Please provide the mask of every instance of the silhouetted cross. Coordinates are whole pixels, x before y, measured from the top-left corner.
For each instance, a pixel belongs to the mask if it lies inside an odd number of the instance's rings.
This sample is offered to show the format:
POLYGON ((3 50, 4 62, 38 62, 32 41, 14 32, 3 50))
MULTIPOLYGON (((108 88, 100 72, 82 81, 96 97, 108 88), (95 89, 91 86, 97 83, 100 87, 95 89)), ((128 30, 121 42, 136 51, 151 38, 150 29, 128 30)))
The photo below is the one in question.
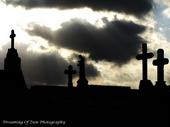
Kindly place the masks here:
POLYGON ((143 80, 148 80, 147 77, 148 77, 147 74, 147 59, 152 58, 154 56, 153 53, 147 53, 147 45, 148 44, 144 43, 142 45, 142 54, 137 55, 136 58, 138 60, 142 60, 143 72, 143 80))
POLYGON ((153 61, 153 65, 157 66, 157 78, 158 82, 164 82, 164 65, 168 64, 169 62, 170 61, 166 58, 164 58, 164 50, 162 49, 158 49, 157 54, 157 59, 153 61))
POLYGON ((14 39, 16 36, 13 29, 12 31, 11 29, 11 36, 10 34, 11 42, 11 47, 13 50, 14 46, 14 39))
POLYGON ((73 70, 73 68, 70 64, 68 67, 68 70, 65 70, 64 73, 68 75, 68 87, 73 87, 72 79, 72 75, 77 73, 75 72, 77 71, 73 70))

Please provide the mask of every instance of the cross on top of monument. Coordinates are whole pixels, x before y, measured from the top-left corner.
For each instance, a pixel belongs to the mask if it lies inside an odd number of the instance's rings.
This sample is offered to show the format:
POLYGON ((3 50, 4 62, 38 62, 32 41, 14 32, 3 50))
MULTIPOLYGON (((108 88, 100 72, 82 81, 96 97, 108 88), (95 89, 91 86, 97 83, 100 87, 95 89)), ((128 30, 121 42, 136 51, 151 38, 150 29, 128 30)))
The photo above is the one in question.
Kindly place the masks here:
POLYGON ((164 84, 165 83, 164 78, 164 65, 168 64, 169 62, 170 61, 166 58, 164 58, 164 50, 162 49, 158 49, 157 54, 157 59, 153 61, 153 65, 157 66, 157 81, 158 79, 157 83, 160 84, 164 84))
POLYGON ((14 46, 14 38, 16 37, 16 33, 15 35, 14 30, 11 30, 11 36, 10 34, 11 42, 11 47, 13 50, 14 46))
POLYGON ((73 70, 73 69, 72 65, 69 65, 67 70, 63 71, 65 72, 63 73, 68 75, 68 87, 72 87, 73 86, 72 79, 72 75, 75 74, 76 74, 76 70, 73 70))
POLYGON ((142 45, 142 54, 137 55, 136 58, 138 60, 142 60, 143 72, 143 80, 148 80, 147 77, 147 59, 149 59, 153 57, 155 55, 152 53, 147 53, 147 45, 148 44, 144 43, 142 45))

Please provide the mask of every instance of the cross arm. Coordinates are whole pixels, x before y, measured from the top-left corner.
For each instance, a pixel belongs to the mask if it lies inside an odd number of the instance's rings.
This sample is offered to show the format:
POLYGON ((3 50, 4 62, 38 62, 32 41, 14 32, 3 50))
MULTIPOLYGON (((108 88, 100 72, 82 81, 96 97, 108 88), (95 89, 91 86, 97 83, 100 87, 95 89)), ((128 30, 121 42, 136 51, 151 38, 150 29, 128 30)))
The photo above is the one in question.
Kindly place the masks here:
POLYGON ((141 54, 140 54, 136 56, 136 59, 139 60, 143 59, 143 55, 141 54))
POLYGON ((147 56, 147 58, 151 58, 155 55, 152 53, 148 53, 147 56))
POLYGON ((169 63, 169 59, 165 58, 164 60, 164 64, 168 64, 169 63))
POLYGON ((158 65, 159 64, 158 60, 153 60, 153 65, 158 65))
POLYGON ((145 54, 140 54, 136 56, 137 61, 138 60, 141 60, 145 58, 146 59, 152 58, 154 55, 153 53, 147 53, 145 54))
POLYGON ((169 63, 169 61, 166 57, 165 59, 159 60, 155 60, 153 61, 153 65, 164 65, 169 63))

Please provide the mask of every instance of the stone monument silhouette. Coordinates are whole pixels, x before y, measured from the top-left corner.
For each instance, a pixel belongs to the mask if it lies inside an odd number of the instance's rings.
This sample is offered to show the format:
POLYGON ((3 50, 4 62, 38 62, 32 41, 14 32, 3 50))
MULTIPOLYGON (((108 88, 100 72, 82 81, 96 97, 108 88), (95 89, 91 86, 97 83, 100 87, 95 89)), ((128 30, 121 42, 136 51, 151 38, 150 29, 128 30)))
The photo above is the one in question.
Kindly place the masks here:
POLYGON ((67 70, 64 71, 64 74, 68 75, 68 88, 72 88, 73 86, 72 79, 72 75, 75 74, 76 74, 76 70, 73 70, 73 69, 72 65, 69 65, 67 70))
POLYGON ((168 64, 169 62, 170 61, 166 58, 164 58, 164 50, 162 49, 158 49, 157 54, 157 59, 153 61, 153 65, 156 66, 157 66, 157 81, 155 87, 159 89, 163 89, 167 87, 166 84, 166 82, 164 80, 164 65, 168 64))
POLYGON ((153 53, 147 53, 147 45, 148 44, 144 43, 142 45, 142 54, 137 55, 136 58, 138 60, 142 60, 142 69, 143 73, 142 71, 143 75, 142 78, 144 79, 140 80, 140 82, 139 89, 142 90, 151 89, 153 86, 152 82, 149 80, 148 79, 148 71, 147 73, 148 70, 147 59, 149 59, 153 57, 154 56, 153 53))
POLYGON ((21 68, 21 60, 16 49, 14 47, 14 39, 16 36, 14 32, 14 30, 12 30, 11 33, 10 37, 11 39, 11 47, 12 48, 8 49, 7 55, 4 61, 4 70, 7 74, 6 79, 8 83, 6 83, 10 85, 9 88, 14 89, 23 89, 21 90, 25 89, 25 90, 27 89, 23 74, 21 68))
POLYGON ((81 55, 79 55, 79 59, 77 67, 78 65, 79 69, 79 80, 77 82, 77 87, 82 88, 86 87, 88 84, 88 82, 86 78, 85 69, 85 60, 83 56, 81 55))

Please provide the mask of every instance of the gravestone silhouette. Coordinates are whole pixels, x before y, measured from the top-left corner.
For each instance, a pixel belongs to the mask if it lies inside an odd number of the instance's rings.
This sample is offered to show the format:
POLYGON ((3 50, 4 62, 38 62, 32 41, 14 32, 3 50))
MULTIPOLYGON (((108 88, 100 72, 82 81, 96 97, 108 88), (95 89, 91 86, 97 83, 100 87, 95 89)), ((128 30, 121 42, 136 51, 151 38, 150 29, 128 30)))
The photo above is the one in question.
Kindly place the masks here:
POLYGON ((136 57, 137 60, 142 60, 142 72, 143 70, 142 74, 143 72, 142 80, 140 80, 140 82, 139 89, 143 90, 146 89, 144 90, 149 89, 151 89, 153 86, 152 82, 149 80, 148 79, 148 74, 147 70, 148 72, 147 68, 148 69, 147 65, 148 67, 147 63, 147 59, 149 59, 153 57, 155 55, 152 53, 147 53, 147 45, 148 44, 144 43, 142 45, 142 54, 138 54, 136 57))
POLYGON ((16 49, 14 47, 14 39, 16 36, 14 32, 14 30, 12 30, 11 33, 10 37, 11 39, 11 47, 12 48, 8 49, 7 55, 4 61, 4 71, 7 73, 6 80, 8 82, 7 84, 11 86, 8 86, 9 88, 14 89, 26 90, 27 89, 23 74, 21 68, 21 60, 16 49))
POLYGON ((164 80, 164 65, 168 64, 169 62, 170 61, 166 58, 164 58, 164 50, 162 49, 158 49, 157 54, 157 59, 153 61, 153 65, 156 66, 157 66, 157 81, 155 87, 161 89, 166 88, 166 82, 164 80))
POLYGON ((88 84, 88 82, 86 78, 85 69, 85 60, 83 56, 81 55, 79 55, 79 59, 77 67, 78 65, 79 69, 79 80, 77 82, 77 87, 83 88, 87 86, 88 84))
POLYGON ((76 70, 73 70, 73 69, 72 65, 69 65, 67 70, 64 71, 64 74, 68 75, 68 87, 71 88, 73 87, 72 79, 72 75, 75 74, 76 74, 76 70))

